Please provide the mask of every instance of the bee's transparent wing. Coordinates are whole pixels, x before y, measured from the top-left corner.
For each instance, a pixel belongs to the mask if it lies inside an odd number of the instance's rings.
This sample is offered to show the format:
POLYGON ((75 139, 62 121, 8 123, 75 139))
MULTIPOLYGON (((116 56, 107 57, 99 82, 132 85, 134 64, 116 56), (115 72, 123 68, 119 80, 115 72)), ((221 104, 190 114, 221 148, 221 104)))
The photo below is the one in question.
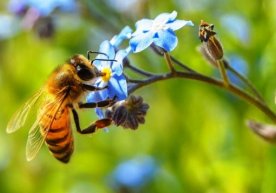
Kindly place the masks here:
POLYGON ((47 104, 43 106, 42 104, 42 108, 39 111, 36 120, 29 131, 27 142, 26 151, 26 157, 27 161, 30 161, 35 158, 41 147, 44 142, 49 130, 55 119, 55 117, 57 113, 60 109, 63 103, 66 98, 66 95, 64 95, 60 97, 59 96, 57 100, 53 99, 49 101, 49 99, 47 100, 47 104), (50 116, 48 115, 52 115, 52 119, 48 119, 48 122, 43 124, 45 124, 45 129, 44 127, 42 132, 40 126, 40 121, 46 117, 44 116, 50 116), (43 132, 43 135, 40 133, 43 132))
POLYGON ((26 148, 26 157, 27 161, 31 161, 36 155, 41 147, 44 141, 44 137, 40 134, 40 128, 39 124, 40 120, 38 118, 33 124, 30 130, 29 131, 27 143, 26 148))
POLYGON ((21 128, 25 123, 31 110, 32 110, 34 105, 36 104, 38 100, 42 95, 43 91, 44 92, 43 88, 36 93, 20 108, 13 116, 9 122, 7 126, 6 131, 8 133, 12 133, 21 128))

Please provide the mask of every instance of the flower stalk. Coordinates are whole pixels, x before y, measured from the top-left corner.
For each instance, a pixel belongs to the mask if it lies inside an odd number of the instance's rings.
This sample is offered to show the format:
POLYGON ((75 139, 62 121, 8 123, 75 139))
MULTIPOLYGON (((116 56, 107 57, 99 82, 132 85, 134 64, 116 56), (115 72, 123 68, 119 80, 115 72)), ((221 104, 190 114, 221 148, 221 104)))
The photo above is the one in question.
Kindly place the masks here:
POLYGON ((169 56, 168 52, 164 52, 164 57, 168 66, 170 71, 171 71, 171 72, 173 75, 176 71, 173 65, 170 55, 169 56))
POLYGON ((217 60, 219 70, 224 82, 226 88, 227 87, 230 85, 230 84, 226 71, 224 64, 222 60, 217 60))

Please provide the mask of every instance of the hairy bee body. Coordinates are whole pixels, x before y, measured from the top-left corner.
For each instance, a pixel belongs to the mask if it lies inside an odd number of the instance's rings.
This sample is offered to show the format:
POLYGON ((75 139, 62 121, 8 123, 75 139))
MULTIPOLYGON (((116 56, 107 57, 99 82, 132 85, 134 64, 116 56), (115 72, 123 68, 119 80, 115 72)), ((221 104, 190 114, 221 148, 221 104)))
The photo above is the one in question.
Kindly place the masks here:
POLYGON ((63 64, 54 71, 49 78, 46 86, 47 92, 52 96, 45 100, 44 108, 45 107, 39 115, 42 117, 38 117, 41 131, 41 135, 45 135, 45 142, 53 155, 57 159, 65 163, 69 161, 74 148, 73 145, 73 139, 71 125, 69 108, 79 101, 81 97, 85 92, 81 86, 82 83, 76 75, 75 69, 73 65, 67 64, 63 64), (52 111, 49 109, 53 109, 57 108, 56 105, 61 105, 57 111, 52 111), (56 103, 54 102, 62 99, 61 103, 56 103), (49 129, 48 127, 48 122, 52 122, 49 129), (47 129, 47 133, 43 132, 47 129), (62 96, 64 99, 59 98, 62 96))
POLYGON ((51 121, 52 121, 51 127, 48 131, 45 137, 45 142, 47 145, 49 149, 55 158, 65 163, 69 161, 74 149, 74 144, 70 120, 70 116, 68 108, 64 107, 66 108, 60 109, 60 110, 55 117, 53 121, 52 119, 53 115, 50 113, 46 113, 42 118, 39 124, 40 124, 40 131, 42 135, 45 135, 45 132, 44 132, 47 128, 46 124, 51 121))
POLYGON ((74 149, 74 143, 71 126, 70 115, 70 110, 74 111, 74 119, 77 120, 78 131, 81 132, 79 125, 77 115, 74 109, 85 95, 88 88, 89 89, 93 90, 97 89, 90 85, 100 76, 99 72, 92 63, 88 59, 81 55, 75 55, 68 62, 55 69, 50 76, 44 87, 29 100, 25 104, 22 108, 17 111, 8 124, 6 132, 11 133, 17 130, 23 126, 29 116, 30 112, 37 103, 40 104, 35 108, 38 108, 36 119, 31 127, 29 131, 26 150, 26 157, 28 161, 32 160, 35 157, 43 143, 45 142, 54 157, 64 163, 69 161, 74 149))

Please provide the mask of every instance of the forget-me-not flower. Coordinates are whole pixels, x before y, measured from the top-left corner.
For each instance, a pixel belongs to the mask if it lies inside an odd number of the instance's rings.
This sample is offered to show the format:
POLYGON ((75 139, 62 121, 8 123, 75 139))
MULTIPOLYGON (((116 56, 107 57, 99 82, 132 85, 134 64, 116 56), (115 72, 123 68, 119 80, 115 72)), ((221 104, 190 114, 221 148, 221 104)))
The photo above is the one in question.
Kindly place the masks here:
POLYGON ((130 189, 136 189, 136 190, 142 187, 146 184, 150 182, 156 175, 158 171, 158 166, 156 162, 152 157, 146 156, 141 156, 128 160, 127 160, 118 165, 113 172, 110 179, 110 185, 115 189, 125 188, 130 189))
POLYGON ((27 9, 34 9, 38 12, 40 16, 49 16, 53 11, 57 9, 63 12, 66 12, 73 11, 77 8, 77 4, 75 0, 10 0, 9 5, 9 10, 14 13, 19 14, 23 12, 27 9))
POLYGON ((132 37, 130 41, 130 45, 133 51, 134 52, 138 52, 142 51, 148 47, 153 43, 168 52, 173 50, 177 46, 178 40, 174 31, 179 29, 185 26, 193 26, 193 23, 191 21, 181 20, 176 19, 177 14, 176 10, 171 13, 163 13, 157 16, 154 20, 148 19, 142 19, 136 22, 136 31, 132 35, 132 37))
POLYGON ((114 46, 110 44, 110 42, 106 40, 100 46, 99 52, 104 54, 99 54, 93 64, 97 67, 98 70, 105 74, 99 78, 95 83, 95 86, 101 88, 106 87, 108 88, 95 92, 91 92, 88 96, 87 100, 90 102, 97 102, 102 101, 108 99, 124 100, 127 96, 127 83, 125 78, 123 74, 123 66, 122 62, 128 53, 126 50, 120 50, 116 53, 114 46))

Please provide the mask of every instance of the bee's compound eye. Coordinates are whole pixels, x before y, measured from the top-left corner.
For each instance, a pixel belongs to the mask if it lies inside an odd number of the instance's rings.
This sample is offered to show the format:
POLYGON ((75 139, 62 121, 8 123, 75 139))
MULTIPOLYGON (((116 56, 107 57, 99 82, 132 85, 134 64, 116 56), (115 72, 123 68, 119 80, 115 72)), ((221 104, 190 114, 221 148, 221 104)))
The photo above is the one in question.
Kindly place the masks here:
POLYGON ((91 72, 89 68, 82 64, 78 64, 76 67, 77 73, 80 79, 85 80, 83 81, 88 81, 94 78, 94 76, 92 72, 91 72))

